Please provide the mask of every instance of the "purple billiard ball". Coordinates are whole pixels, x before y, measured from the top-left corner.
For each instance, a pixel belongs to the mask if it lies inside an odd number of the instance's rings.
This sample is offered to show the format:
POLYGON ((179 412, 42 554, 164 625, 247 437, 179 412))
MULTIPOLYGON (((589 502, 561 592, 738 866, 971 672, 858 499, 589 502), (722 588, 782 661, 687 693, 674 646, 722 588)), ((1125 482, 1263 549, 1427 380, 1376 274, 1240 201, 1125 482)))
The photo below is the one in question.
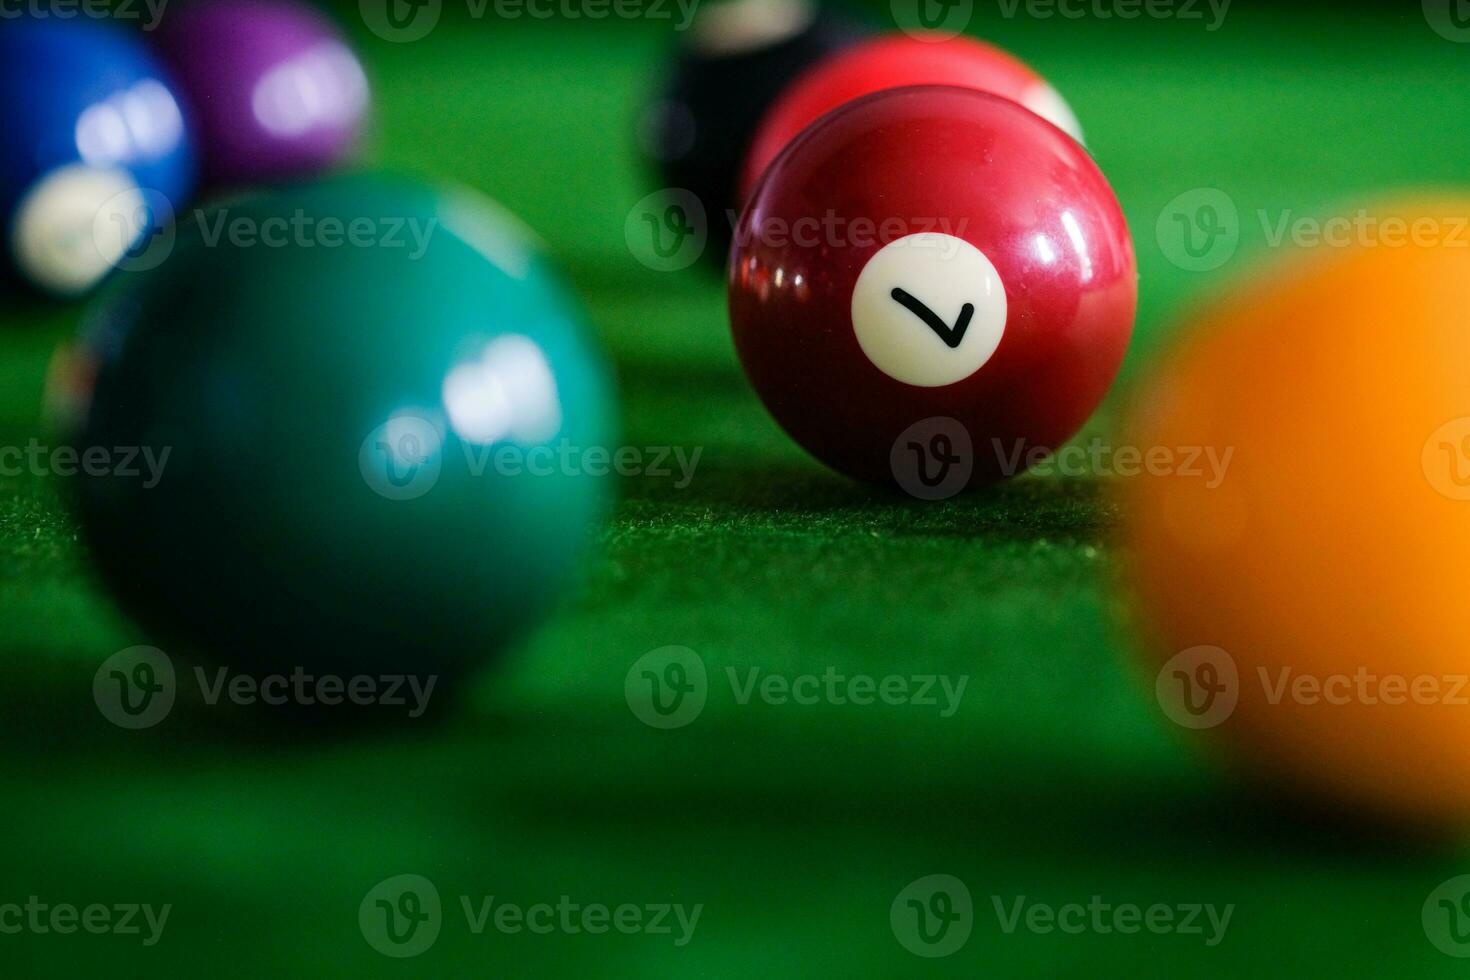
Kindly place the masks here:
POLYGON ((165 18, 157 37, 158 49, 175 74, 199 138, 205 178, 212 185, 247 184, 313 174, 334 167, 350 154, 358 139, 369 104, 368 84, 359 60, 335 26, 314 11, 290 0, 203 0, 165 18))

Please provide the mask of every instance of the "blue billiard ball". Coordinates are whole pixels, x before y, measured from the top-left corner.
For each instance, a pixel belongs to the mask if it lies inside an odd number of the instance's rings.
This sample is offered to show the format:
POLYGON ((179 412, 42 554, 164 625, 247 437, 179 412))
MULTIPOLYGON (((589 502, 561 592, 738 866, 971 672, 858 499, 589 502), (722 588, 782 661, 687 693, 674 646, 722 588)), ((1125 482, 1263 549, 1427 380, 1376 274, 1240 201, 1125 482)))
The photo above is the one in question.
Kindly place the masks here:
POLYGON ((184 204, 194 185, 196 165, 188 126, 169 78, 141 41, 119 28, 92 20, 23 17, 0 24, 0 125, 0 219, 5 245, 5 267, 41 289, 64 296, 85 292, 184 204))

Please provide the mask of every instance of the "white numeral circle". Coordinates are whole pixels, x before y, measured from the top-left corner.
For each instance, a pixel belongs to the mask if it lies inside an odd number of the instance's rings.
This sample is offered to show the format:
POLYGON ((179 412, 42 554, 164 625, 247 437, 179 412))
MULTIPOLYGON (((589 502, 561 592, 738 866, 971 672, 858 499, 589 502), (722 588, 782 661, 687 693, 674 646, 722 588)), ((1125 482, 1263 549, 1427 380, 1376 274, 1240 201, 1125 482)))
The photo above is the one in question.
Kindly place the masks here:
POLYGON ((977 247, 959 238, 941 233, 919 233, 897 239, 875 252, 859 274, 851 299, 851 318, 856 338, 865 355, 883 373, 901 382, 919 387, 939 387, 965 380, 981 368, 997 350, 1006 326, 1007 304, 1003 283, 994 265, 977 247))

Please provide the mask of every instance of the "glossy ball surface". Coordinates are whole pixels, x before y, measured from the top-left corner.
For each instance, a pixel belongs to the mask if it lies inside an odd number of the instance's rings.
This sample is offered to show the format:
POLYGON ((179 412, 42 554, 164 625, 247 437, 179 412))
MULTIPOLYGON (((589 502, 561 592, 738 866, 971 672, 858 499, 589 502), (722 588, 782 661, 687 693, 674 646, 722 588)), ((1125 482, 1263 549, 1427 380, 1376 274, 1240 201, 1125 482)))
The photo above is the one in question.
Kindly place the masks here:
POLYGON ((730 213, 737 212, 740 167, 761 116, 787 84, 805 70, 862 37, 858 28, 812 7, 806 0, 732 0, 702 8, 687 43, 680 51, 664 92, 645 112, 641 128, 646 151, 664 188, 689 191, 703 206, 710 241, 704 255, 723 269, 734 223, 730 213))
POLYGON ((900 434, 925 419, 950 418, 964 427, 974 448, 973 483, 1015 474, 1012 458, 1033 459, 1071 437, 1101 402, 1124 356, 1134 320, 1137 280, 1131 239, 1115 196, 1086 151, 1067 135, 1009 100, 955 87, 893 89, 849 103, 805 130, 775 161, 755 189, 740 223, 729 272, 729 309, 737 354, 758 394, 781 426, 815 457, 851 477, 892 483, 891 453, 900 434))
POLYGON ((786 87, 758 125, 742 170, 741 189, 744 198, 777 154, 801 131, 824 114, 855 98, 892 88, 921 85, 950 85, 988 92, 1020 103, 1081 142, 1083 137, 1080 122, 1060 94, 1029 66, 997 47, 963 36, 940 39, 903 34, 885 36, 865 41, 817 64, 786 87))
POLYGON ((1146 448, 1204 447, 1227 465, 1146 471, 1121 483, 1128 544, 1126 566, 1150 642, 1144 676, 1171 720, 1256 775, 1295 795, 1314 795, 1335 810, 1457 830, 1470 826, 1470 720, 1460 690, 1470 657, 1470 620, 1464 615, 1470 569, 1470 301, 1470 254, 1457 239, 1470 201, 1462 197, 1392 201, 1365 209, 1370 238, 1281 261, 1199 310, 1139 396, 1128 441, 1146 448), (1404 232, 1427 228, 1417 245, 1404 232))
POLYGON ((93 286, 147 233, 170 220, 185 205, 195 183, 196 165, 191 136, 171 79, 142 43, 119 28, 84 18, 66 19, 20 17, 0 23, 0 91, 7 93, 0 108, 0 216, 6 247, 6 266, 36 287, 60 295, 78 295, 93 286))
POLYGON ((212 245, 194 225, 181 231, 172 257, 158 269, 128 278, 98 306, 72 378, 91 376, 90 389, 75 407, 77 447, 143 447, 169 454, 156 481, 116 474, 78 477, 77 498, 84 534, 107 582, 149 635, 247 667, 448 671, 479 665, 534 621, 572 575, 607 502, 608 480, 579 454, 613 438, 605 365, 587 345, 580 310, 515 223, 477 198, 384 177, 336 177, 222 205, 234 227, 260 228, 260 243, 229 233, 212 245), (263 244, 293 221, 322 238, 309 246, 263 244), (359 243, 328 245, 328 228, 355 228, 359 243))
POLYGON ((315 174, 343 162, 358 142, 369 107, 368 83, 359 60, 335 26, 307 6, 288 0, 204 0, 165 15, 155 43, 179 81, 182 93, 197 128, 206 179, 214 185, 265 182, 315 174))

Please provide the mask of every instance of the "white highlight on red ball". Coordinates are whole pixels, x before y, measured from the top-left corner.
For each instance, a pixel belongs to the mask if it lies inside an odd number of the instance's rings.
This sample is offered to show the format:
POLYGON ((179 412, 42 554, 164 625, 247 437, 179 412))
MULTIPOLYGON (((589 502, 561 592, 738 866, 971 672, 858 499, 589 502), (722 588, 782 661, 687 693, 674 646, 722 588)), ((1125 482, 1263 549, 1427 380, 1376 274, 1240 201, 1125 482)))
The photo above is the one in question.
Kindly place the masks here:
POLYGON ((856 340, 866 356, 883 373, 903 383, 921 387, 940 387, 961 381, 977 372, 996 352, 1006 327, 1007 302, 1003 283, 994 265, 982 251, 963 239, 940 233, 920 233, 897 239, 875 253, 860 272, 852 294, 851 317, 856 340), (973 308, 955 347, 914 311, 894 298, 894 290, 899 288, 933 313, 954 339, 967 305, 973 308))
POLYGON ((1068 103, 1054 87, 1043 81, 1037 81, 1026 91, 1020 101, 1023 106, 1059 128, 1080 143, 1085 143, 1084 136, 1080 121, 1068 103))

